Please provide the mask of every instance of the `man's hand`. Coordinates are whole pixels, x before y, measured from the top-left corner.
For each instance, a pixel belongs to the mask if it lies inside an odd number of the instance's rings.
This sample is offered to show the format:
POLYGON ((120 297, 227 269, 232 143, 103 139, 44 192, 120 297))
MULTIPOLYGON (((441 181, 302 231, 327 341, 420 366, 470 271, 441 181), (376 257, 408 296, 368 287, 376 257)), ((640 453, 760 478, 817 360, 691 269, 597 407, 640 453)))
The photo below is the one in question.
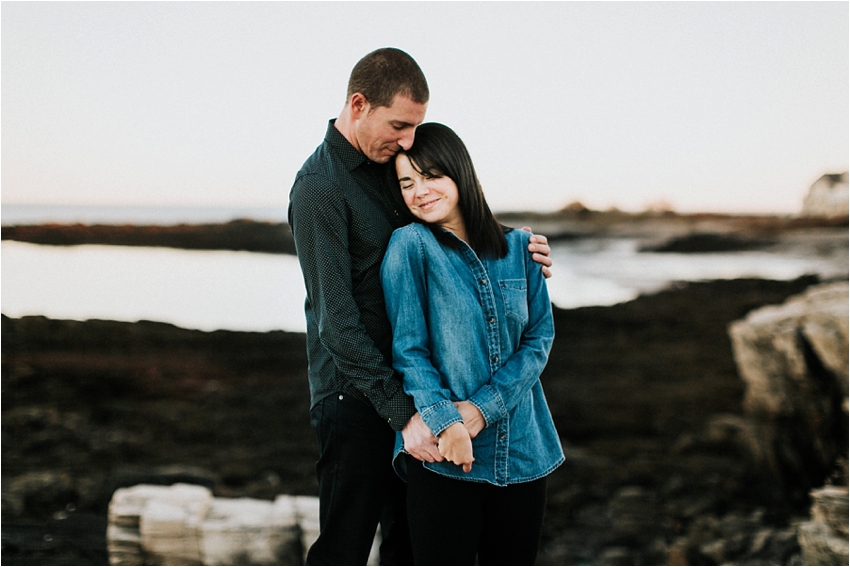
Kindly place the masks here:
MULTIPOLYGON (((548 279, 552 276, 550 269, 552 262, 551 258, 549 257, 551 250, 548 244, 548 240, 546 236, 532 234, 529 243, 528 249, 532 254, 532 259, 541 264, 544 277, 548 279)), ((532 233, 531 227, 524 227, 521 229, 532 233)))
POLYGON ((479 408, 470 402, 466 401, 462 401, 454 403, 460 414, 463 420, 463 423, 467 430, 471 439, 474 439, 487 424, 479 408))
POLYGON ((440 462, 444 460, 438 449, 438 440, 433 434, 429 427, 423 421, 418 411, 408 422, 402 430, 402 434, 405 450, 412 456, 420 461, 435 462, 440 462))
POLYGON ((468 432, 462 423, 456 422, 447 428, 440 434, 439 441, 439 453, 449 461, 462 467, 465 473, 470 472, 474 460, 471 439, 468 432))

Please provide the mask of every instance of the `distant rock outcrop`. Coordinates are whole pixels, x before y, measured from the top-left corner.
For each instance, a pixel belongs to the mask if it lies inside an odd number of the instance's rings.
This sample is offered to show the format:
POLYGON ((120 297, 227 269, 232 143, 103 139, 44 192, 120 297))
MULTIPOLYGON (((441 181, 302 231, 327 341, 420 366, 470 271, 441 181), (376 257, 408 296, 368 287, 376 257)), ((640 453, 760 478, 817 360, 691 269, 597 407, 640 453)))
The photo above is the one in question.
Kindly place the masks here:
POLYGON ((802 216, 839 217, 848 215, 848 172, 837 174, 825 174, 812 185, 803 202, 802 216))
POLYGON ((195 250, 224 250, 295 254, 294 238, 287 224, 246 220, 235 220, 227 223, 208 224, 153 225, 113 225, 55 224, 3 226, 0 235, 4 240, 66 246, 87 244, 168 247, 195 250))

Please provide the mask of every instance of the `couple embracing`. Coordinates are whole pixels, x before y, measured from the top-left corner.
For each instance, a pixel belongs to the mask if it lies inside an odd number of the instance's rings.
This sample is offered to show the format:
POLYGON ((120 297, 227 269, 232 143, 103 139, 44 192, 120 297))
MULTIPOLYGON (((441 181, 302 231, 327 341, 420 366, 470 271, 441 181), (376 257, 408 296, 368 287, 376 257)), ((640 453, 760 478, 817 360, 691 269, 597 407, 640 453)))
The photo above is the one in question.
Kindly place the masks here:
POLYGON ((312 424, 319 444, 320 536, 308 552, 307 564, 365 565, 378 523, 382 531, 381 563, 394 565, 535 564, 543 521, 546 476, 563 462, 563 453, 539 380, 555 335, 545 276, 551 263, 546 238, 500 225, 489 209, 465 144, 448 126, 423 123, 429 95, 426 79, 415 61, 403 51, 385 47, 363 57, 351 73, 345 107, 339 117, 329 123, 324 141, 299 171, 291 192, 289 218, 307 290, 306 313, 312 424))

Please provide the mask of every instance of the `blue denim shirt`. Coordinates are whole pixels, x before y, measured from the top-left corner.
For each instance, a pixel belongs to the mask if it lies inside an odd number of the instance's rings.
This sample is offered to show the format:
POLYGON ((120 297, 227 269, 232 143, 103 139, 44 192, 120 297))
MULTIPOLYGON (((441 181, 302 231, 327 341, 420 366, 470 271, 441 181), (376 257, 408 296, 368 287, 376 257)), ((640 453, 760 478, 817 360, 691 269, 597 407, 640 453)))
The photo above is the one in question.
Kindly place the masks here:
MULTIPOLYGON (((452 402, 468 400, 480 410, 487 425, 473 441, 474 462, 470 474, 450 462, 424 463, 427 468, 443 475, 464 480, 487 482, 500 486, 534 480, 548 474, 563 462, 564 456, 540 380, 555 335, 550 300, 541 268, 527 251, 529 233, 515 229, 507 234, 509 254, 503 259, 479 259, 470 247, 451 233, 415 223, 394 231, 383 262, 381 274, 387 310, 393 329, 393 366, 403 377, 403 385, 427 425, 436 435, 462 418, 452 402)), ((397 472, 405 478, 402 437, 398 432, 394 460, 397 472)))

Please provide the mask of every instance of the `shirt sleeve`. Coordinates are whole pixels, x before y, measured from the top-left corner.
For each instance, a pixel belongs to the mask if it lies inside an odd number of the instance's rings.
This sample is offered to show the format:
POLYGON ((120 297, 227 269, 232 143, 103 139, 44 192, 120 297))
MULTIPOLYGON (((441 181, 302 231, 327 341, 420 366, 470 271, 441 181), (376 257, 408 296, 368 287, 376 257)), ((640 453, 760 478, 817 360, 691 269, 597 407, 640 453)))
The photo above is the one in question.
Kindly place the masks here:
POLYGON ((412 231, 404 230, 394 232, 383 262, 381 272, 387 311, 393 330, 393 366, 402 375, 404 390, 413 398, 415 406, 427 426, 437 435, 454 423, 463 421, 451 398, 451 393, 445 386, 438 372, 431 363, 429 340, 425 260, 418 237, 412 231))
MULTIPOLYGON (((490 382, 470 397, 469 401, 480 409, 488 426, 505 417, 520 401, 537 382, 545 367, 554 338, 554 323, 547 285, 540 266, 531 259, 531 254, 527 253, 523 256, 527 282, 527 298, 529 313, 528 323, 521 336, 519 347, 493 375, 490 382)), ((519 238, 520 244, 527 248, 527 238, 519 238)))
POLYGON ((400 381, 369 335, 361 319, 359 308, 354 298, 351 271, 351 258, 348 252, 349 217, 344 197, 333 182, 321 176, 312 174, 299 177, 293 186, 290 202, 290 222, 303 275, 308 299, 315 315, 319 331, 319 340, 331 355, 338 370, 344 374, 351 384, 367 397, 381 416, 386 419, 394 430, 400 430, 415 412, 412 401, 404 392, 400 381))

